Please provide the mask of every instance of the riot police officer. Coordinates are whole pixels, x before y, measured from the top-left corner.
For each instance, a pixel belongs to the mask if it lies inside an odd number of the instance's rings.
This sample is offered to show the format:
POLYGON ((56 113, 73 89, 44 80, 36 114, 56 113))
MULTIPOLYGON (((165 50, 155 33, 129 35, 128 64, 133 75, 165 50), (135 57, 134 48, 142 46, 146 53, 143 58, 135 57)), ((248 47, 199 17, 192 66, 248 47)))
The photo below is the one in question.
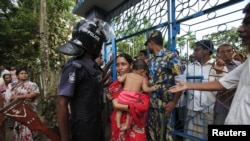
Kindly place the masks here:
POLYGON ((72 56, 67 62, 64 66, 58 90, 57 97, 57 103, 56 108, 58 124, 61 138, 62 141, 68 141, 72 139, 74 141, 100 141, 104 140, 103 130, 101 120, 102 93, 103 89, 101 81, 102 77, 102 73, 100 68, 95 62, 95 60, 98 56, 102 48, 104 42, 108 40, 112 31, 110 27, 107 23, 100 20, 84 20, 80 22, 73 28, 72 37, 65 45, 59 46, 56 50, 64 54, 72 56))

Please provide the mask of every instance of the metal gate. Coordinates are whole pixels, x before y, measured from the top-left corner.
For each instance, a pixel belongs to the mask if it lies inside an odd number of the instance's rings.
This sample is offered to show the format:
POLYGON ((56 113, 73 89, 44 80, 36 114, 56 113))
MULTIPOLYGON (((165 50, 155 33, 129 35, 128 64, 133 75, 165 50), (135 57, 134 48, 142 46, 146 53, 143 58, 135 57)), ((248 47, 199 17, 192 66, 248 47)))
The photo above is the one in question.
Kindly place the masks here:
MULTIPOLYGON (((243 18, 242 9, 249 2, 242 0, 130 0, 122 2, 107 13, 105 20, 111 22, 115 30, 116 37, 109 43, 107 43, 104 52, 105 59, 108 61, 108 56, 110 52, 117 54, 118 46, 116 45, 120 42, 132 42, 131 38, 138 36, 144 36, 145 40, 148 36, 149 32, 156 29, 162 32, 167 42, 165 46, 167 49, 173 52, 177 50, 180 52, 180 56, 189 64, 188 57, 192 52, 191 46, 193 42, 203 39, 207 35, 216 32, 223 32, 229 30, 234 26, 235 28, 240 25, 243 18)), ((191 135, 186 132, 191 130, 184 127, 184 124, 191 120, 191 122, 195 116, 200 116, 200 120, 206 120, 203 115, 191 114, 187 114, 187 110, 185 108, 187 99, 184 97, 181 102, 185 103, 172 112, 178 117, 175 122, 179 124, 175 126, 174 134, 185 139, 201 141, 206 140, 206 139, 191 135)), ((198 81, 198 82, 205 81, 203 74, 199 76, 186 76, 187 79, 198 81)), ((115 65, 113 65, 113 78, 116 79, 115 65)), ((208 110, 213 104, 212 102, 211 105, 206 105, 208 110)), ((197 134, 204 134, 202 130, 197 134)), ((132 46, 135 51, 138 47, 132 46)), ((131 47, 126 52, 130 52, 131 47)), ((194 120, 193 125, 197 124, 194 120)), ((202 124, 197 126, 203 126, 202 124)), ((76 10, 72 12, 76 12, 76 10)))

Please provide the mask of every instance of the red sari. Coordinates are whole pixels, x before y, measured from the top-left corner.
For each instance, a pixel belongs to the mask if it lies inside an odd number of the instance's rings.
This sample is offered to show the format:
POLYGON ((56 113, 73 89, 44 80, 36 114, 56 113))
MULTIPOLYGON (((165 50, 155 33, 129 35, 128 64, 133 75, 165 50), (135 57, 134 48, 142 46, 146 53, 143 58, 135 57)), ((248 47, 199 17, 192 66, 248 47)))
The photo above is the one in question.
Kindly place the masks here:
MULTIPOLYGON (((126 131, 125 132, 120 130, 121 129, 117 128, 116 119, 116 114, 117 110, 115 108, 111 114, 110 118, 111 122, 111 136, 110 141, 146 141, 146 138, 145 125, 147 117, 147 113, 149 106, 149 95, 147 94, 141 94, 140 98, 139 98, 138 102, 130 104, 130 108, 128 112, 129 112, 132 118, 130 118, 129 123, 129 125, 126 131)), ((114 99, 118 98, 119 94, 122 89, 122 87, 119 83, 118 81, 114 81, 109 87, 109 90, 112 95, 114 99)), ((125 110, 122 114, 121 120, 121 124, 125 123, 127 115, 125 110)))

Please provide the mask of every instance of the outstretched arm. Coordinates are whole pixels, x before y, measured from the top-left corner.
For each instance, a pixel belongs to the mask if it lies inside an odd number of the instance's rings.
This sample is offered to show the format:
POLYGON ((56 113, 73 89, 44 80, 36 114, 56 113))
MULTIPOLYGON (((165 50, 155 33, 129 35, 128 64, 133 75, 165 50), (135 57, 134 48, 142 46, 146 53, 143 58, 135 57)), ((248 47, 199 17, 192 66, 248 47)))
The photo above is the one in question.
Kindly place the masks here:
POLYGON ((187 90, 194 90, 211 91, 216 91, 225 90, 225 88, 218 82, 220 81, 215 81, 203 83, 187 83, 182 81, 178 81, 178 80, 175 82, 179 83, 177 85, 170 87, 168 91, 172 93, 174 93, 187 90))

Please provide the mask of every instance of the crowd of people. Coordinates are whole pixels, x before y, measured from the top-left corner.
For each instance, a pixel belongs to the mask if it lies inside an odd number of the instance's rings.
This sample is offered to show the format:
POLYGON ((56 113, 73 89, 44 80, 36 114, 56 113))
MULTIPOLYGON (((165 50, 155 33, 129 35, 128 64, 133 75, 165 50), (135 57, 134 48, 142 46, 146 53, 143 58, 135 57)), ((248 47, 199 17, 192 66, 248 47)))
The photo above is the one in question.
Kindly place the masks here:
MULTIPOLYGON (((236 59, 237 52, 233 46, 225 43, 219 46, 216 53, 216 58, 212 58, 214 51, 214 43, 210 40, 202 40, 195 42, 193 52, 189 57, 189 61, 181 60, 178 52, 167 51, 163 46, 163 37, 161 32, 157 30, 152 31, 144 44, 146 49, 140 51, 140 55, 135 59, 128 54, 124 53, 120 53, 114 57, 112 56, 109 62, 102 68, 103 64, 102 51, 103 43, 109 40, 112 36, 113 32, 111 27, 104 21, 97 19, 89 20, 85 19, 77 23, 74 28, 72 33, 72 37, 66 44, 59 46, 56 50, 61 53, 72 56, 67 62, 62 70, 60 82, 58 87, 56 108, 57 120, 61 141, 147 141, 163 141, 184 140, 184 138, 175 138, 173 131, 177 129, 189 135, 185 140, 192 140, 192 136, 203 140, 208 140, 208 125, 238 124, 241 125, 250 124, 249 104, 250 64, 249 56, 250 50, 250 4, 249 2, 243 10, 245 14, 242 24, 238 29, 239 37, 240 37, 248 55, 246 60, 236 59), (110 66, 113 64, 118 76, 117 79, 111 82, 111 78, 110 66), (104 103, 111 103, 111 109, 104 109, 104 103), (108 114, 108 120, 102 117, 108 114), (180 102, 185 100, 184 104, 180 102), (178 122, 181 118, 182 122, 178 122)), ((16 99, 22 99, 36 113, 37 100, 40 92, 36 83, 29 81, 27 69, 17 69, 13 66, 8 70, 0 64, 1 82, 0 89, 2 106, 7 105, 12 101, 16 99)), ((5 122, 13 131, 13 141, 34 141, 38 133, 31 130, 23 124, 16 121, 6 120, 5 116, 1 113, 0 118, 0 140, 4 140, 4 134, 5 122)))
MULTIPOLYGON (((115 57, 116 72, 119 78, 124 80, 117 80, 111 83, 108 88, 107 98, 112 102, 113 109, 110 115, 110 140, 127 140, 125 141, 134 140, 173 140, 174 120, 172 112, 175 108, 182 94, 185 94, 187 114, 196 116, 186 116, 183 131, 192 136, 207 140, 207 125, 212 124, 228 124, 232 123, 241 124, 247 124, 244 119, 248 117, 246 112, 234 111, 235 104, 240 100, 238 95, 239 91, 236 87, 245 87, 245 85, 238 85, 238 81, 232 80, 240 80, 238 75, 245 74, 244 76, 248 76, 247 71, 247 61, 240 62, 235 60, 235 50, 230 44, 223 44, 217 49, 216 58, 214 59, 211 57, 214 52, 214 46, 212 41, 208 40, 202 40, 195 43, 193 54, 190 57, 190 61, 188 65, 182 61, 182 68, 180 59, 177 53, 168 52, 163 47, 163 38, 160 31, 154 30, 145 43, 147 47, 147 52, 141 51, 139 57, 134 59, 126 53, 122 53, 115 57), (139 89, 134 90, 127 86, 125 78, 131 79, 131 73, 133 69, 133 61, 138 60, 144 60, 148 67, 148 74, 143 74, 148 81, 148 86, 154 86, 154 90, 148 92, 141 89, 141 79, 135 79, 132 84, 140 82, 140 86, 137 85, 139 89), (185 75, 186 82, 174 80, 180 75, 185 75), (234 116, 242 117, 233 122, 230 118, 233 117, 232 113, 238 113, 234 116), (146 57, 148 52, 152 54, 151 58, 146 57), (123 101, 119 100, 125 93, 123 101), (233 75, 234 77, 229 79, 228 75, 233 75), (236 73, 240 71, 244 71, 241 73, 236 73), (184 129, 189 129, 186 132, 184 129), (125 100, 130 99, 130 101, 125 100)), ((60 133, 67 133, 67 138, 61 138, 69 141, 70 136, 80 138, 86 140, 95 140, 95 138, 101 136, 92 136, 89 129, 85 132, 85 126, 90 125, 91 120, 100 121, 99 116, 93 116, 92 119, 83 119, 77 118, 78 124, 71 125, 72 134, 70 135, 69 123, 65 122, 59 122, 59 129, 69 131, 60 133), (83 130, 76 132, 75 126, 81 126, 83 130), (79 132, 79 135, 74 134, 79 132)), ((244 45, 249 45, 249 33, 247 18, 250 13, 249 4, 244 10, 246 17, 238 30, 243 41, 244 45)), ((89 51, 84 45, 82 50, 86 49, 82 56, 91 56, 94 63, 94 54, 89 51)), ((65 71, 66 75, 69 78, 60 82, 70 83, 70 71, 65 71)), ((75 80, 75 83, 70 84, 70 88, 78 86, 81 81, 75 80)), ((58 115, 64 117, 61 112, 58 104, 58 115)), ((88 98, 86 91, 81 98, 88 98)), ((242 110, 246 109, 246 105, 241 104, 242 110)), ((78 106, 74 106, 72 110, 76 112, 78 106)), ((88 112, 83 109, 82 114, 92 113, 88 112)), ((90 87, 88 84, 89 91, 91 92, 94 86, 90 87)), ((71 99, 75 99, 75 95, 70 95, 71 99)), ((95 128, 95 133, 101 133, 96 131, 100 128, 95 128)), ((66 84, 60 86, 60 88, 64 88, 66 84)), ((59 89, 59 93, 66 92, 59 89)), ((62 96, 63 95, 59 95, 59 102, 62 96)), ((79 40, 83 42, 84 39, 77 39, 79 40)), ((72 92, 79 92, 77 89, 72 92)), ((65 114, 69 116, 69 113, 63 113, 65 114)), ((76 120, 75 117, 70 120, 76 120)))
MULTIPOLYGON (((23 99, 24 103, 28 105, 28 106, 32 111, 37 112, 36 108, 37 104, 37 98, 40 92, 38 85, 34 82, 31 82, 28 77, 28 71, 24 68, 18 69, 16 70, 14 66, 11 66, 9 71, 2 64, 1 67, 2 82, 0 85, 0 89, 1 97, 0 104, 2 108, 6 106, 16 99, 23 99)), ((27 126, 22 123, 15 121, 10 118, 9 118, 3 114, 0 115, 1 122, 0 131, 1 131, 0 136, 0 140, 5 140, 5 135, 6 131, 5 129, 7 128, 13 131, 12 133, 13 135, 13 141, 33 141, 33 139, 37 137, 38 133, 37 131, 33 131, 28 128, 27 126)))
MULTIPOLYGON (((122 53, 117 56, 115 61, 116 69, 118 76, 118 80, 111 83, 108 88, 107 98, 112 102, 112 110, 110 116, 110 140, 133 140, 137 139, 142 140, 162 140, 166 138, 171 139, 171 133, 173 129, 171 126, 171 112, 174 108, 180 95, 172 95, 167 93, 167 89, 175 84, 174 76, 180 74, 179 65, 177 54, 166 51, 163 47, 163 37, 160 31, 156 30, 150 34, 148 39, 145 43, 149 51, 154 57, 148 62, 146 58, 134 60, 129 54, 122 53)), ((107 40, 107 34, 111 31, 106 31, 102 27, 104 23, 99 20, 94 21, 84 20, 75 25, 72 35, 72 39, 65 44, 57 48, 58 52, 73 56, 66 64, 63 69, 58 91, 57 106, 57 117, 60 134, 62 140, 70 140, 71 137, 74 140, 104 140, 104 134, 101 115, 102 111, 103 87, 103 71, 97 63, 102 49, 103 42, 107 40), (92 34, 99 38, 93 38, 92 34)))
MULTIPOLYGON (((242 58, 237 56, 235 57, 232 55, 237 54, 232 46, 228 44, 222 44, 217 50, 218 58, 216 62, 212 67, 221 78, 215 81, 211 79, 209 82, 199 83, 189 83, 182 81, 177 81, 179 84, 170 88, 169 92, 175 92, 188 90, 189 91, 197 90, 202 91, 217 91, 216 99, 215 104, 209 105, 214 107, 214 111, 211 111, 214 113, 213 117, 214 124, 239 125, 249 125, 249 121, 250 115, 247 111, 249 107, 249 76, 249 68, 250 64, 249 63, 250 29, 250 24, 249 20, 250 16, 250 4, 249 2, 243 10, 245 14, 242 24, 238 29, 239 36, 242 40, 242 43, 245 48, 247 56, 247 59, 242 58), (240 58, 242 59, 235 60, 235 58, 240 58)), ((211 96, 211 94, 207 93, 202 96, 203 97, 209 95, 211 96)))

